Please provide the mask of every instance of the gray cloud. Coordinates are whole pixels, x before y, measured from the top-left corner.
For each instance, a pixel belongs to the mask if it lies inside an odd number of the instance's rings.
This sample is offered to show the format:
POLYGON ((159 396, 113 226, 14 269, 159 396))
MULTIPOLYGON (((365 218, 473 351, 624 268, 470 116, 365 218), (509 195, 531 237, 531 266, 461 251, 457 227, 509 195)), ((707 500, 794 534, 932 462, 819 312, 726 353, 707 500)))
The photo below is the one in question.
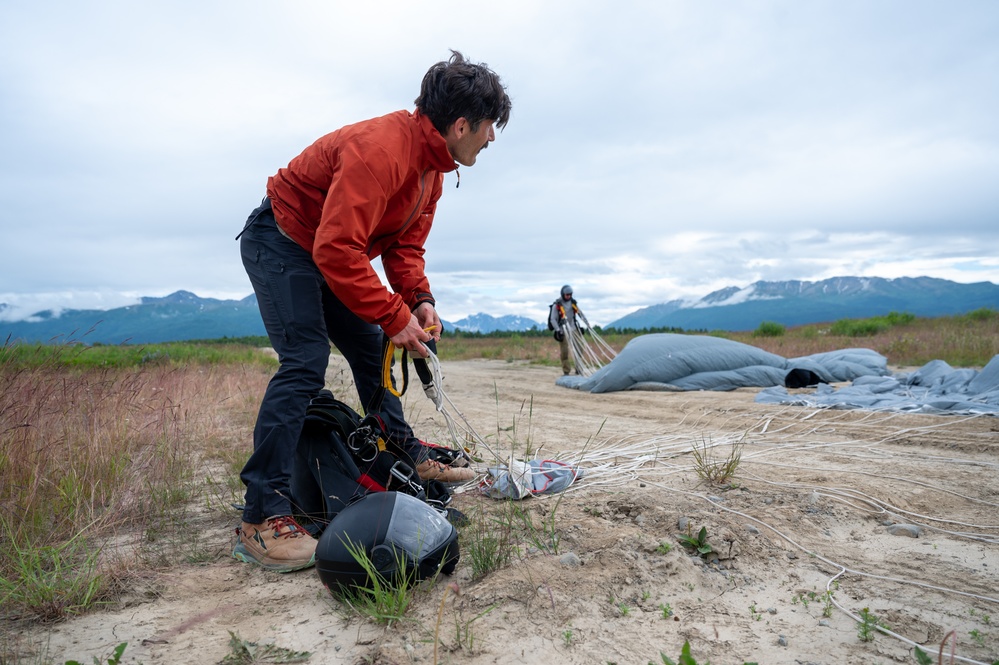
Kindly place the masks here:
POLYGON ((846 274, 890 277, 926 274, 964 282, 999 281, 997 214, 999 210, 999 83, 994 74, 998 53, 999 5, 976 0, 946 6, 926 1, 765 2, 513 3, 445 13, 410 3, 331 3, 312 0, 277 7, 231 3, 10 2, 0 10, 0 199, 4 213, 0 300, 28 309, 41 304, 111 306, 138 295, 162 295, 182 287, 202 295, 249 294, 233 237, 262 195, 265 179, 320 135, 343 124, 411 105, 426 67, 456 47, 500 71, 515 101, 512 122, 474 168, 463 169, 460 190, 449 177, 428 249, 428 270, 444 316, 454 319, 479 311, 543 316, 562 283, 572 282, 592 321, 604 323, 639 307, 762 279, 817 279, 846 274))

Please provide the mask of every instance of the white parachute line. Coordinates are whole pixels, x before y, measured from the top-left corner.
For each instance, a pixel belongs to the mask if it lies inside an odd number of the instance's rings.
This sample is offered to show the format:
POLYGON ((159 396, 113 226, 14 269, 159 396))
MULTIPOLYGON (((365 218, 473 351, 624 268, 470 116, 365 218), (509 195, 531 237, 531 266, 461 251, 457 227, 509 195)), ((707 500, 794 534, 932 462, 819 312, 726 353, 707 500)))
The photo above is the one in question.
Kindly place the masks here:
POLYGON ((433 352, 428 349, 427 363, 431 366, 435 390, 432 399, 438 412, 443 416, 451 441, 454 446, 467 452, 474 453, 480 446, 491 454, 498 463, 503 459, 498 455, 474 429, 462 413, 454 404, 444 390, 442 373, 439 358, 433 352))
POLYGON ((598 334, 589 327, 589 323, 581 315, 582 319, 587 326, 588 333, 594 340, 594 344, 589 344, 586 339, 586 334, 582 333, 576 326, 570 326, 564 322, 560 328, 568 343, 570 355, 576 368, 577 373, 582 376, 589 376, 611 361, 616 355, 612 348, 601 339, 598 334))
POLYGON ((577 312, 584 323, 589 333, 592 337, 596 345, 600 350, 599 355, 607 359, 607 363, 616 357, 616 352, 597 332, 581 311, 577 312))

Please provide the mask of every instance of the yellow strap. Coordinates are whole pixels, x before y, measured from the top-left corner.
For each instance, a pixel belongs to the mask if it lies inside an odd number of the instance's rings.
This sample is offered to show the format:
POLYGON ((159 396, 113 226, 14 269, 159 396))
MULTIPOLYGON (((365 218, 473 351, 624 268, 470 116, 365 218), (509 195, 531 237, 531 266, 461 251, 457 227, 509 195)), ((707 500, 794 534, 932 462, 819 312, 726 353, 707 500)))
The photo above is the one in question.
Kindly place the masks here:
MULTIPOLYGON (((393 385, 391 369, 395 350, 397 348, 391 340, 386 338, 385 353, 383 361, 382 383, 383 387, 396 397, 401 397, 402 392, 397 391, 393 385)), ((405 357, 402 361, 405 362, 405 357)), ((403 390, 406 390, 404 385, 403 390)))
MULTIPOLYGON (((406 390, 407 378, 407 374, 404 367, 403 376, 404 378, 402 390, 398 392, 393 386, 391 369, 394 353, 397 348, 391 340, 386 335, 385 354, 383 361, 382 376, 382 385, 391 393, 397 397, 401 397, 406 390)), ((407 351, 403 348, 402 364, 405 365, 407 358, 407 351)), ((424 328, 424 332, 432 332, 437 326, 432 326, 424 328)))

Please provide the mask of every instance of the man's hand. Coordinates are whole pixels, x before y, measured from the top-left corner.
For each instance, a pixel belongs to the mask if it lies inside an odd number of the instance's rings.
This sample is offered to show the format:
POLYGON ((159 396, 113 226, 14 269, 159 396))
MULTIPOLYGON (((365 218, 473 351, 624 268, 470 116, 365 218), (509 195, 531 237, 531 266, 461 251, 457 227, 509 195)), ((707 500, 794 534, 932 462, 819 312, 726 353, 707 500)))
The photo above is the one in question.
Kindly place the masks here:
MULTIPOLYGON (((390 338, 391 342, 398 348, 407 350, 411 356, 425 358, 429 356, 428 350, 424 343, 435 338, 429 333, 424 331, 423 327, 416 316, 411 316, 407 324, 406 328, 390 338)), ((437 318, 438 331, 440 325, 439 318, 437 318)), ((439 331, 436 337, 439 338, 439 331)), ((426 307, 430 307, 428 303, 426 307)))
POLYGON ((413 312, 414 315, 422 330, 428 331, 431 338, 436 342, 440 340, 442 329, 442 323, 434 307, 428 302, 423 302, 413 312))
POLYGON ((556 341, 562 342, 564 339, 564 334, 561 330, 558 330, 554 331, 553 336, 556 341))

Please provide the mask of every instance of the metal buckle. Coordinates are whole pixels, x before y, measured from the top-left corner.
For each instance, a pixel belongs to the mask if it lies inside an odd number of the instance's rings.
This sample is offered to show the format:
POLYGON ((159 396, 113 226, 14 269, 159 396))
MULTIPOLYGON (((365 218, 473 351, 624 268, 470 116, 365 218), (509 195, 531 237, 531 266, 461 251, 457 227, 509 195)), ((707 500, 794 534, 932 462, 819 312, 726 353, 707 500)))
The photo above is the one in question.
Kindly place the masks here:
POLYGON ((348 447, 355 453, 362 462, 372 462, 377 456, 379 452, 377 437, 370 426, 363 426, 358 428, 348 436, 347 443, 348 447))

